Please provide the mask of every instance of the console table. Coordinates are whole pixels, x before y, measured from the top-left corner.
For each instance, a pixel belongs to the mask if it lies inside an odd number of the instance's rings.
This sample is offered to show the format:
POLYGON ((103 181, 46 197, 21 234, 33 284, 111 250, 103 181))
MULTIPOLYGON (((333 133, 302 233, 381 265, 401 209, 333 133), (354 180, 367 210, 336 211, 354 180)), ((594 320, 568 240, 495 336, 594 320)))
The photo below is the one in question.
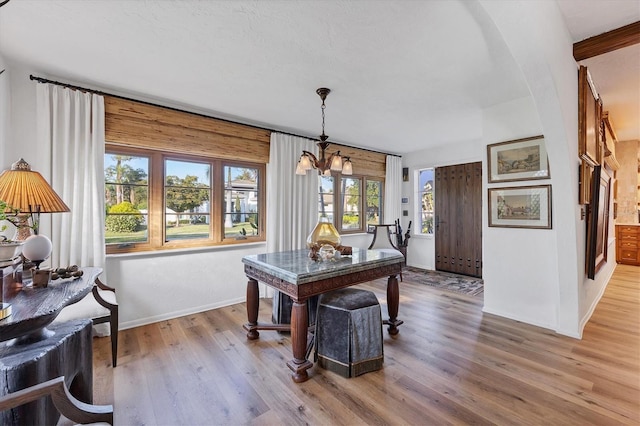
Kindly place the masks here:
POLYGON ((354 248, 352 256, 343 256, 338 260, 326 262, 316 262, 308 257, 308 250, 301 250, 244 256, 243 260, 245 273, 248 277, 246 302, 248 321, 243 327, 248 331, 247 336, 250 341, 259 337, 258 330, 277 330, 290 329, 291 335, 293 358, 286 365, 291 369, 294 382, 305 382, 308 378, 307 370, 313 365, 307 358, 307 342, 308 322, 307 299, 315 295, 388 276, 387 287, 387 305, 389 317, 384 323, 388 325, 388 332, 392 335, 399 333, 398 326, 404 322, 397 319, 399 300, 399 292, 397 276, 401 271, 404 258, 400 253, 375 250, 365 250, 354 248), (293 303, 290 326, 262 323, 258 323, 259 294, 258 289, 258 280, 291 297, 293 303))
MULTIPOLYGON (((52 281, 46 288, 14 287, 4 289, 4 301, 11 304, 12 314, 0 322, 0 395, 14 392, 64 375, 66 384, 74 396, 83 402, 91 403, 93 396, 92 357, 92 322, 88 319, 48 326, 64 307, 80 300, 90 292, 98 275, 102 272, 102 268, 86 267, 81 278, 52 281)), ((59 414, 48 397, 1 413, 0 424, 57 424, 59 414)))

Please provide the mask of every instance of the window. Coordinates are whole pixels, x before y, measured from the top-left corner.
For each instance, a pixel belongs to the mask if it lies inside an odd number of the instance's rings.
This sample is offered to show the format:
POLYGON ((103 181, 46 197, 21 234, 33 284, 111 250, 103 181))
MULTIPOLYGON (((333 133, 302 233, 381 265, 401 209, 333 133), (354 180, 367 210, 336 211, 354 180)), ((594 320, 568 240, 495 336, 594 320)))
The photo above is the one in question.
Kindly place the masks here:
POLYGON ((105 229, 105 236, 106 244, 148 243, 148 236, 149 176, 149 157, 114 153, 105 155, 104 163, 105 169, 105 204, 106 208, 105 229))
POLYGON ((321 175, 319 178, 320 185, 319 190, 319 214, 327 216, 331 222, 335 224, 334 217, 334 176, 329 176, 321 175))
POLYGON ((106 216, 105 225, 107 253, 163 249, 239 243, 264 240, 264 226, 261 221, 261 215, 264 210, 264 165, 192 156, 179 156, 174 154, 117 147, 107 145, 105 156, 105 190, 106 216))
POLYGON ((348 233, 365 232, 368 224, 382 224, 382 194, 384 182, 379 179, 362 176, 342 176, 337 174, 329 176, 321 175, 319 178, 320 182, 319 195, 319 211, 321 215, 326 214, 340 233, 348 233), (365 187, 367 192, 362 192, 365 187))
POLYGON ((418 177, 417 182, 418 186, 417 191, 417 199, 420 204, 416 210, 418 213, 416 220, 419 226, 415 228, 417 234, 432 235, 434 232, 434 168, 429 168, 427 169, 418 170, 418 177))
POLYGON ((383 204, 382 203, 384 186, 382 181, 378 180, 372 180, 368 179, 366 182, 366 212, 367 214, 366 225, 375 225, 382 224, 381 220, 383 204))
POLYGON ((346 231, 361 230, 362 228, 361 216, 362 206, 362 202, 361 179, 354 177, 341 177, 341 186, 340 197, 341 195, 342 221, 339 229, 346 231))
POLYGON ((164 175, 165 237, 166 241, 186 239, 208 239, 210 235, 210 225, 211 173, 211 164, 189 161, 181 161, 169 159, 165 159, 164 175))

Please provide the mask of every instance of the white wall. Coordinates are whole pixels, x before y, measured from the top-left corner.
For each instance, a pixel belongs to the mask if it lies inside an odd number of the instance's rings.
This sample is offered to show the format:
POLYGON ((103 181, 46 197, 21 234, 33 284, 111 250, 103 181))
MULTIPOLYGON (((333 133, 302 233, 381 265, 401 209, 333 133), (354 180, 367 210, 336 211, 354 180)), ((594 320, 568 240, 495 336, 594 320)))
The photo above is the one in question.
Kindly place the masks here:
POLYGON ((578 203, 577 112, 577 67, 572 54, 572 41, 556 2, 548 2, 479 0, 496 25, 509 49, 523 72, 533 98, 547 144, 553 187, 553 226, 555 233, 554 247, 557 253, 556 260, 553 264, 537 266, 555 269, 558 285, 554 290, 556 301, 556 332, 581 338, 582 330, 601 294, 615 265, 614 260, 610 260, 594 281, 585 279, 585 225, 580 216, 581 209, 578 203))
MULTIPOLYGON (((484 301, 484 311, 552 329, 556 328, 556 310, 558 281, 557 268, 556 233, 555 229, 548 230, 504 228, 488 227, 487 187, 496 187, 553 184, 550 179, 487 185, 486 147, 483 156, 483 193, 484 212, 483 217, 483 239, 484 261, 483 276, 485 284, 484 301)), ((495 143, 543 134, 533 99, 528 97, 485 109, 483 123, 483 146, 495 143)))

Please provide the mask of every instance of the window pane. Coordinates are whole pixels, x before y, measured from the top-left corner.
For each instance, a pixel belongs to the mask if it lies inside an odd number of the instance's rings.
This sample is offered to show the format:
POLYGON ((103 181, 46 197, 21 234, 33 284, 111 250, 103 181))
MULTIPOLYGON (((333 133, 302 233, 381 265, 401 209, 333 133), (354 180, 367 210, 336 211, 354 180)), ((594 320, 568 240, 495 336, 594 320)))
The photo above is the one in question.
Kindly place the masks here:
POLYGON ((254 236, 259 235, 259 220, 258 210, 260 193, 258 193, 259 173, 258 169, 242 167, 224 166, 224 220, 225 238, 234 238, 241 239, 247 236, 254 236))
POLYGON ((149 159, 146 157, 106 153, 104 158, 105 198, 106 215, 105 220, 105 244, 122 244, 148 241, 147 225, 148 221, 148 204, 149 192, 148 185, 149 159))
POLYGON ((383 207, 382 200, 383 188, 381 181, 366 180, 367 190, 366 194, 367 204, 367 219, 366 223, 369 225, 374 225, 381 224, 382 209, 383 207))
POLYGON ((170 160, 165 160, 165 167, 164 187, 165 217, 166 240, 209 238, 210 232, 210 187, 211 165, 204 163, 170 160))
POLYGON ((361 229, 360 211, 361 201, 361 192, 360 179, 354 178, 342 178, 342 202, 343 214, 341 228, 345 230, 357 229, 361 229))
POLYGON ((334 215, 334 180, 333 176, 327 176, 321 175, 319 178, 319 216, 325 214, 329 219, 329 221, 333 223, 334 215))
POLYGON ((433 234, 434 230, 434 168, 427 169, 421 170, 420 169, 418 183, 418 198, 420 201, 420 212, 417 220, 420 226, 416 228, 418 233, 425 234, 433 234))

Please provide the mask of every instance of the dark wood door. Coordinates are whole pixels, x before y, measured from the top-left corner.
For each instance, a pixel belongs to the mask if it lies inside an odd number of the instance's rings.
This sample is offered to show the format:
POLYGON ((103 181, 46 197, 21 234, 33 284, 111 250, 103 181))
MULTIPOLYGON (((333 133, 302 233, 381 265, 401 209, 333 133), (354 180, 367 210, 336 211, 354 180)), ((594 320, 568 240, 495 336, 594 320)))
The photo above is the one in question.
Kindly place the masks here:
POLYGON ((435 245, 436 270, 445 271, 478 277, 482 277, 482 166, 481 162, 435 168, 435 245))

